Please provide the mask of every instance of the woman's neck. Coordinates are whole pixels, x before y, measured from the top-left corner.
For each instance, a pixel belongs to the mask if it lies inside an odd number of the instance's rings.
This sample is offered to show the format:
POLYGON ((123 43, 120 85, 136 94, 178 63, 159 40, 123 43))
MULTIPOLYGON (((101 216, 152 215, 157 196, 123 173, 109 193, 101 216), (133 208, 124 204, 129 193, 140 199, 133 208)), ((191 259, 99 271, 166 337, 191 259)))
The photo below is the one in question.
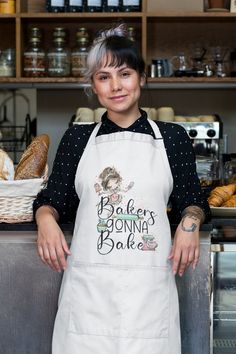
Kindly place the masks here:
POLYGON ((127 128, 133 124, 140 116, 141 115, 139 110, 138 108, 132 112, 126 112, 128 113, 121 112, 123 113, 119 113, 112 111, 113 112, 109 111, 107 113, 108 118, 118 126, 122 128, 127 128))

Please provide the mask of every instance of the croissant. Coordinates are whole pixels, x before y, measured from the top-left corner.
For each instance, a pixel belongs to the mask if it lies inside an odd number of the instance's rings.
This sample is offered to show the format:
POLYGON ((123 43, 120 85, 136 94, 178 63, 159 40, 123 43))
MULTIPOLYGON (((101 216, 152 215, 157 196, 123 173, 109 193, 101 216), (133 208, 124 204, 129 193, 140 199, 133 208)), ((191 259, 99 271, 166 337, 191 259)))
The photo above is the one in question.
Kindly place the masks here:
POLYGON ((232 197, 222 204, 223 207, 236 207, 236 194, 232 196, 232 197))
POLYGON ((208 202, 210 206, 217 207, 221 206, 223 203, 230 199, 230 198, 236 191, 236 184, 228 184, 230 185, 226 185, 218 187, 217 187, 211 191, 210 195, 208 199, 208 202))

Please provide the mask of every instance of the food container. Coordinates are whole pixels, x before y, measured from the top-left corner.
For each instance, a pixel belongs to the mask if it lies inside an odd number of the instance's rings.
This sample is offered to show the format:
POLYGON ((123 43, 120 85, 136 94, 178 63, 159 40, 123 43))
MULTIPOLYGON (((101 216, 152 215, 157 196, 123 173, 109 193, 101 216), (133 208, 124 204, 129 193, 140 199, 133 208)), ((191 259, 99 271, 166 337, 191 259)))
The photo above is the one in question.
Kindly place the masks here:
POLYGON ((147 4, 148 12, 161 11, 182 11, 186 12, 191 11, 196 11, 203 12, 204 10, 204 1, 202 0, 177 0, 179 1, 173 0, 148 0, 147 4))
POLYGON ((29 222, 33 220, 33 207, 32 209, 33 202, 36 197, 38 193, 46 184, 46 178, 36 178, 34 179, 30 179, 7 181, 0 181, 0 223, 10 223, 29 222))

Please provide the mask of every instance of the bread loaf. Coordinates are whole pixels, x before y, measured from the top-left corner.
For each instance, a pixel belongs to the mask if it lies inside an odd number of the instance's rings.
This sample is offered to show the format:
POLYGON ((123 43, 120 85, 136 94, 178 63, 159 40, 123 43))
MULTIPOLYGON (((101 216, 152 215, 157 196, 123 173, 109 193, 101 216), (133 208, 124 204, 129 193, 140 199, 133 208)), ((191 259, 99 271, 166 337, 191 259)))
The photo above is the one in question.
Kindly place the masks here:
POLYGON ((4 150, 0 149, 0 180, 13 180, 14 178, 14 166, 13 162, 6 152, 4 150))
POLYGON ((211 191, 208 201, 209 205, 214 207, 218 207, 220 206, 230 198, 236 191, 236 184, 228 184, 230 185, 226 185, 218 187, 217 187, 211 191))
POLYGON ((227 201, 222 204, 222 207, 236 207, 236 195, 234 195, 227 200, 227 201))
POLYGON ((31 143, 24 152, 16 168, 15 173, 15 180, 23 179, 38 178, 42 177, 47 162, 47 158, 49 146, 49 136, 45 133, 34 138, 31 143))

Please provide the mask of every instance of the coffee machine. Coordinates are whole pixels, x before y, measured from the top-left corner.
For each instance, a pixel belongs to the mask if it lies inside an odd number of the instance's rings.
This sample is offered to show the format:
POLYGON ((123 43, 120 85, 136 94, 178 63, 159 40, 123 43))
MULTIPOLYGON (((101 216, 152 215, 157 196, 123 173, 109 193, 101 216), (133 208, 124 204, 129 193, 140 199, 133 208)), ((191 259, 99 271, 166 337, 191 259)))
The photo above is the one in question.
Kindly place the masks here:
POLYGON ((217 114, 213 116, 209 116, 211 121, 207 120, 207 116, 196 117, 196 122, 192 117, 190 122, 186 116, 186 121, 177 123, 184 127, 190 138, 192 142, 194 149, 196 157, 196 166, 199 179, 200 179, 201 185, 203 187, 209 192, 213 188, 220 184, 221 178, 220 158, 221 150, 221 145, 223 133, 223 125, 221 119, 217 114))

